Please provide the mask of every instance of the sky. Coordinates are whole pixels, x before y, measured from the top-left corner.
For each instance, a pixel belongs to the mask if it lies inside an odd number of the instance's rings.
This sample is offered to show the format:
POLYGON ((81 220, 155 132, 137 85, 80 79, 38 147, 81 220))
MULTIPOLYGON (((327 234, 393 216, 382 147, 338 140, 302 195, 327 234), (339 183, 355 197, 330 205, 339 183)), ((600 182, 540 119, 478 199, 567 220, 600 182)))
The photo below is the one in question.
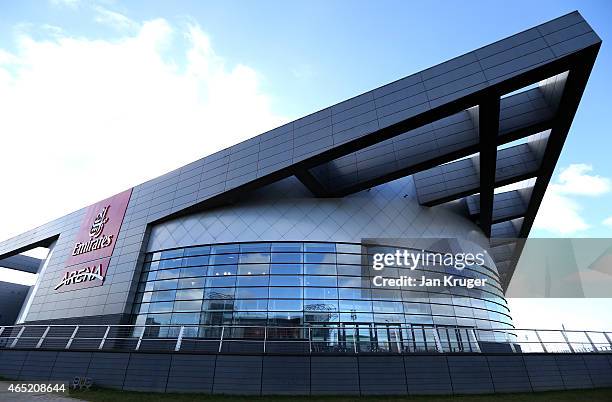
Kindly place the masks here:
MULTIPOLYGON (((604 42, 532 232, 533 237, 612 237, 612 138, 607 120, 610 110, 612 55, 607 40, 612 37, 612 1, 523 1, 501 2, 479 1, 303 1, 222 1, 132 1, 128 2, 73 0, 19 1, 0 0, 0 132, 2 136, 0 219, 1 241, 185 164, 307 114, 569 12, 579 10, 604 42)), ((535 305, 522 308, 530 312, 535 305)))

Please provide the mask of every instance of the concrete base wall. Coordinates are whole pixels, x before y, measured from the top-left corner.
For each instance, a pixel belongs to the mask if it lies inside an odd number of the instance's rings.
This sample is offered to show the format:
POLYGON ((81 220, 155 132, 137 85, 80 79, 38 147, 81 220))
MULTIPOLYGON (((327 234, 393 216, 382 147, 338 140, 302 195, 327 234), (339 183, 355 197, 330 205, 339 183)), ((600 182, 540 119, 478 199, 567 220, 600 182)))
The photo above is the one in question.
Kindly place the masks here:
POLYGON ((97 352, 19 351, 5 350, 0 352, 0 376, 11 379, 50 381, 54 380, 71 381, 75 376, 90 377, 97 386, 127 390, 167 392, 186 392, 259 395, 266 394, 300 394, 305 395, 328 394, 380 395, 385 394, 455 394, 520 392, 605 387, 612 387, 612 354, 569 354, 565 355, 537 354, 422 355, 352 356, 207 355, 97 352))

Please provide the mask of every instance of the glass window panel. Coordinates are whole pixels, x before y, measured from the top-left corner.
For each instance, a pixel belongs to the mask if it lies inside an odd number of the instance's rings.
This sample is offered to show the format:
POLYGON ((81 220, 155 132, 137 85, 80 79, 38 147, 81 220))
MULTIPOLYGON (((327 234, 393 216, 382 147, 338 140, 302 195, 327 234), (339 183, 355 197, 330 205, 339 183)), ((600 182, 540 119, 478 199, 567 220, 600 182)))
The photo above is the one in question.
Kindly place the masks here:
POLYGON ((386 314, 374 313, 374 322, 377 323, 397 323, 401 324, 405 322, 403 314, 386 314))
POLYGON ((373 313, 353 312, 349 312, 347 313, 340 313, 340 321, 347 323, 355 322, 357 323, 362 322, 369 323, 373 322, 373 313))
POLYGON ((267 299, 268 295, 268 287, 245 287, 243 288, 236 288, 236 292, 235 297, 237 299, 251 299, 256 298, 263 299, 267 299))
POLYGON ((306 286, 312 286, 333 287, 337 287, 337 278, 332 276, 304 276, 304 282, 306 286))
POLYGON ((271 257, 271 261, 274 263, 302 263, 302 254, 300 253, 273 253, 271 257))
POLYGON ((337 288, 324 288, 322 287, 316 288, 304 287, 304 298, 329 299, 338 299, 338 292, 337 288))
POLYGON ((369 289, 351 288, 339 288, 339 298, 344 299, 364 299, 366 300, 371 298, 371 294, 369 289))
POLYGON ((182 257, 177 259, 163 260, 159 262, 158 269, 166 269, 180 267, 182 264, 182 257))
POLYGON ((303 300, 299 299, 299 300, 275 299, 270 299, 269 302, 268 309, 271 311, 295 311, 303 309, 303 300))
POLYGON ((152 271, 157 270, 159 267, 159 261, 154 261, 150 263, 149 269, 152 271))
POLYGON ((427 324, 431 325, 433 324, 433 320, 432 316, 426 315, 409 315, 411 316, 406 316, 406 322, 410 324, 427 324))
POLYGON ((383 300, 400 301, 402 300, 401 295, 401 291, 398 290, 388 289, 372 288, 372 300, 383 300))
POLYGON ((168 291, 161 291, 153 292, 152 294, 151 301, 155 302, 160 301, 169 301, 174 300, 176 295, 176 291, 175 290, 172 290, 168 291))
POLYGON ((209 258, 208 254, 203 256, 198 256, 189 258, 185 258, 184 257, 182 266, 199 266, 208 265, 209 258))
POLYGON ((199 266, 195 267, 181 268, 180 277, 191 277, 206 276, 207 271, 207 267, 204 267, 199 266))
POLYGON ((151 291, 155 288, 154 287, 155 282, 147 282, 144 289, 140 289, 138 290, 147 291, 151 291))
POLYGON ((179 276, 180 269, 178 268, 173 268, 175 269, 170 269, 157 271, 157 275, 156 279, 158 280, 171 279, 178 278, 179 276))
MULTIPOLYGON (((268 321, 269 325, 276 326, 288 327, 293 326, 299 326, 303 325, 303 313, 299 311, 292 312, 290 311, 282 312, 268 312, 268 321)), ((283 332, 279 332, 284 330, 269 329, 268 337, 282 336, 283 332)), ((303 338, 303 336, 298 336, 299 338, 303 338)))
POLYGON ((172 316, 171 323, 174 324, 180 325, 199 324, 200 318, 200 314, 199 312, 197 313, 174 313, 172 316))
POLYGON ((338 287, 369 288, 371 282, 367 279, 358 277, 354 277, 338 276, 338 287))
POLYGON ((403 313, 403 307, 402 302, 377 301, 373 303, 373 309, 375 313, 403 313))
POLYGON ((261 264, 265 263, 266 264, 270 262, 270 253, 244 253, 240 254, 239 261, 241 264, 261 264))
POLYGON ((304 263, 329 264, 336 264, 336 254, 330 253, 304 253, 304 263))
POLYGON ((447 315, 451 316, 455 315, 453 306, 451 305, 444 305, 432 304, 431 306, 432 314, 435 315, 447 315))
POLYGON ((357 276, 362 277, 360 276, 364 276, 367 277, 368 275, 367 269, 362 268, 361 266, 342 265, 338 264, 340 265, 337 265, 337 269, 338 275, 357 276))
POLYGON ((271 275, 270 278, 270 286, 302 286, 303 282, 303 278, 301 276, 287 275, 271 275))
POLYGON ((161 257, 161 252, 154 252, 156 253, 152 253, 151 258, 153 260, 159 260, 161 257))
POLYGON ((244 244, 240 244, 240 252, 243 253, 268 253, 270 250, 270 244, 268 243, 242 243, 244 244))
POLYGON ((272 264, 270 265, 271 273, 274 274, 302 274, 303 272, 302 264, 272 264))
POLYGON ((429 304, 427 303, 416 303, 404 302, 404 313, 407 314, 431 314, 431 308, 429 304))
POLYGON ((169 250, 163 251, 162 250, 160 259, 169 259, 173 258, 182 257, 184 252, 183 249, 177 249, 173 250, 169 250))
POLYGON ((148 314, 147 316, 146 325, 165 325, 170 323, 171 315, 172 314, 148 314))
POLYGON ((237 264, 238 260, 238 254, 222 254, 220 255, 211 255, 210 258, 210 264, 213 265, 220 265, 237 264))
POLYGON ((269 298, 290 299, 292 298, 297 299, 301 299, 303 296, 303 288, 299 287, 270 287, 269 290, 269 298))
POLYGON ((149 308, 149 304, 147 303, 143 303, 139 305, 137 303, 134 308, 134 312, 137 314, 145 314, 148 312, 149 308))
POLYGON ((264 275, 269 273, 269 264, 240 264, 238 267, 238 275, 264 275))
POLYGON ((203 298, 204 290, 202 289, 185 289, 181 290, 177 290, 176 293, 176 299, 179 300, 184 300, 201 299, 203 298))
POLYGON ((153 292, 147 292, 142 294, 142 302, 147 302, 151 301, 152 293, 153 292))
POLYGON ((337 243, 336 245, 336 249, 338 253, 348 253, 361 254, 362 250, 362 248, 360 244, 353 244, 337 243))
POLYGON ((212 299, 210 300, 204 300, 202 306, 202 310, 221 310, 230 311, 234 309, 234 299, 212 299))
POLYGON ((234 275, 228 275, 226 276, 208 277, 206 280, 206 287, 231 287, 235 285, 236 280, 236 276, 234 275))
POLYGON ((154 282, 154 290, 165 290, 176 289, 178 283, 178 279, 169 279, 171 280, 158 281, 154 282))
POLYGON ((149 312, 151 313, 155 313, 172 312, 173 306, 173 302, 158 302, 156 303, 150 303, 149 308, 149 312))
POLYGON ((238 253, 239 251, 239 245, 237 244, 227 244, 225 245, 215 245, 211 247, 211 254, 219 254, 238 253))
POLYGON ((205 281, 207 279, 200 277, 202 278, 192 278, 180 279, 179 282, 178 287, 181 288, 199 288, 204 287, 205 281))
POLYGON ((195 256, 209 254, 210 252, 210 246, 200 246, 196 247, 192 247, 184 249, 184 256, 195 256))
POLYGON ((202 301, 200 300, 196 300, 192 301, 175 301, 174 306, 174 311, 200 311, 202 306, 202 301))
POLYGON ((236 286, 240 287, 243 286, 267 286, 269 282, 269 275, 248 275, 246 276, 238 276, 236 286))
MULTIPOLYGON (((267 317, 267 312, 258 312, 249 311, 245 312, 238 312, 234 313, 234 325, 255 326, 262 326, 266 325, 267 317)), ((254 338, 263 340, 264 336, 264 332, 262 328, 248 329, 250 328, 233 328, 230 337, 241 338, 254 338)))
POLYGON ((338 309, 338 301, 333 300, 311 299, 304 299, 304 310, 308 312, 330 312, 337 313, 338 309))
POLYGON ((337 254, 337 263, 340 264, 348 264, 361 265, 362 261, 362 256, 359 254, 337 254))
POLYGON ((365 300, 347 300, 339 299, 339 307, 340 311, 351 312, 372 312, 373 310, 372 302, 365 300))
POLYGON ((305 274, 318 275, 335 275, 337 274, 336 270, 336 266, 332 264, 305 264, 304 267, 305 274))
POLYGON ((283 253, 287 252, 296 253, 301 253, 302 251, 302 243, 272 243, 271 247, 271 251, 274 253, 278 252, 283 253))
POLYGON ((220 288, 205 289, 205 299, 233 299, 235 291, 235 288, 231 287, 227 288, 219 287, 220 288))
POLYGON ((267 299, 236 299, 235 302, 235 309, 239 311, 267 311, 267 307, 268 301, 267 299))
POLYGON ((146 276, 146 281, 154 281, 156 279, 158 271, 150 271, 146 276))
POLYGON ((335 244, 333 243, 305 243, 304 246, 304 251, 307 252, 322 252, 335 253, 335 244))
POLYGON ((237 273, 237 265, 222 265, 218 266, 209 266, 208 269, 208 276, 217 276, 236 275, 237 273))
MULTIPOLYGON (((201 319, 200 323, 204 325, 224 325, 231 324, 233 320, 233 313, 224 311, 206 311, 201 313, 201 319)), ((219 327, 218 331, 215 331, 214 335, 218 340, 221 330, 219 327)), ((211 331, 217 329, 211 329, 211 331)))

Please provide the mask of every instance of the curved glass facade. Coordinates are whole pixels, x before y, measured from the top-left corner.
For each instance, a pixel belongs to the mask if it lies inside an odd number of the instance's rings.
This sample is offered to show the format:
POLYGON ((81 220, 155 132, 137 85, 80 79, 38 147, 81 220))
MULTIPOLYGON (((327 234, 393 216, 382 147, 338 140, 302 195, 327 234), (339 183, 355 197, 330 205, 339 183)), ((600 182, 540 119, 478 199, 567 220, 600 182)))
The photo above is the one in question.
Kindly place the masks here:
MULTIPOLYGON (((338 243, 267 242, 206 245, 153 252, 147 254, 133 310, 138 324, 161 325, 176 324, 256 326, 357 325, 368 327, 379 325, 453 326, 481 329, 503 329, 512 328, 511 320, 495 268, 480 266, 452 272, 455 277, 488 277, 487 286, 482 289, 454 287, 441 292, 379 288, 373 286, 370 267, 372 253, 398 249, 379 246, 364 247, 360 244, 338 243)), ((385 275, 389 277, 402 275, 403 268, 387 268, 385 275)), ((189 336, 206 336, 191 332, 189 336)))

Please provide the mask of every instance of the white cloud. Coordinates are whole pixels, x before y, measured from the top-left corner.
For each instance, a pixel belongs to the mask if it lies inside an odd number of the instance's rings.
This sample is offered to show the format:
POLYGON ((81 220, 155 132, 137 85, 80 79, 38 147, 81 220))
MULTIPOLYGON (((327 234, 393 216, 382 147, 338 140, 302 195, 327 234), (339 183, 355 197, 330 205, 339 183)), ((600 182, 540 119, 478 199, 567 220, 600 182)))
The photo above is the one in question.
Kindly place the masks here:
POLYGON ((606 226, 608 226, 612 228, 612 216, 609 217, 603 220, 602 224, 606 226))
POLYGON ((26 33, 18 36, 16 52, 0 49, 0 132, 4 134, 0 166, 3 195, 0 199, 0 240, 25 231, 48 221, 279 125, 287 120, 271 111, 269 97, 260 90, 260 79, 256 71, 245 65, 228 66, 214 50, 206 34, 196 24, 177 29, 161 18, 139 24, 137 30, 112 41, 72 37, 59 33, 46 40, 36 40, 26 33), (179 66, 169 55, 187 60, 179 66))
POLYGON ((54 6, 64 6, 72 8, 76 8, 80 4, 80 0, 50 0, 50 3, 54 6))
POLYGON ((584 164, 572 164, 561 170, 557 180, 549 185, 534 223, 534 227, 558 234, 567 235, 583 231, 591 227, 581 215, 583 208, 572 196, 597 196, 609 193, 611 189, 610 178, 590 174, 593 170, 592 166, 584 164))
POLYGON ((558 193, 563 194, 582 195, 595 196, 604 194, 610 191, 611 187, 610 179, 601 176, 588 174, 594 169, 591 165, 581 164, 573 164, 560 172, 558 183, 552 185, 558 193))
POLYGON ((118 12, 110 10, 106 8, 99 6, 93 6, 93 9, 96 14, 94 18, 95 21, 101 24, 107 25, 118 30, 134 29, 138 29, 138 24, 134 21, 128 17, 118 12))

